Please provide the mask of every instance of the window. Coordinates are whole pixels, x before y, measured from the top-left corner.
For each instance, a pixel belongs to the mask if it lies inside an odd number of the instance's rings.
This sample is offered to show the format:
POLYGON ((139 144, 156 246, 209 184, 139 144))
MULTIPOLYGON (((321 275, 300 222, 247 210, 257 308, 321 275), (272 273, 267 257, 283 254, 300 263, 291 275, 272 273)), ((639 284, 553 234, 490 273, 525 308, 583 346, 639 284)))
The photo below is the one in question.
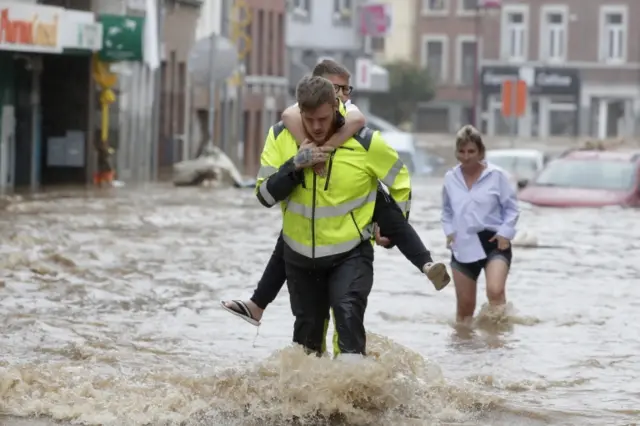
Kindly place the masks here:
POLYGON ((537 97, 532 97, 531 102, 531 137, 541 137, 540 125, 541 126, 540 120, 541 122, 540 107, 540 101, 537 97))
POLYGON ((541 27, 540 56, 542 60, 552 61, 556 62, 566 60, 567 52, 568 12, 566 8, 550 7, 546 8, 542 8, 541 27))
POLYGON ((458 83, 465 86, 469 86, 473 85, 475 79, 477 67, 476 57, 477 51, 476 41, 468 38, 459 38, 458 55, 458 72, 457 79, 458 83))
POLYGON ((449 0, 422 0, 422 10, 424 14, 434 14, 443 15, 447 14, 448 10, 448 6, 449 0))
POLYGON ((278 67, 278 71, 277 75, 282 76, 286 76, 288 71, 286 70, 287 64, 285 58, 286 52, 286 48, 283 47, 286 46, 285 30, 286 32, 286 21, 284 13, 278 13, 278 19, 277 17, 278 26, 277 30, 278 38, 277 42, 278 50, 278 56, 276 60, 278 67))
POLYGON ((431 35, 423 37, 423 44, 422 63, 423 67, 426 67, 435 83, 443 83, 446 79, 446 60, 447 40, 446 36, 438 36, 431 35))
POLYGON ((479 123, 474 123, 474 108, 472 107, 463 107, 462 112, 462 124, 469 124, 476 125, 479 123))
POLYGON ((267 41, 267 65, 265 74, 270 76, 275 75, 275 64, 274 64, 276 57, 274 54, 275 43, 276 41, 275 33, 275 29, 273 24, 274 20, 274 12, 270 11, 266 11, 266 24, 268 32, 267 41))
MULTIPOLYGON (((259 8, 256 18, 258 36, 262 36, 264 34, 266 21, 265 16, 265 11, 259 8)), ((256 49, 257 53, 257 62, 255 65, 256 68, 255 71, 257 75, 263 75, 264 71, 266 71, 264 68, 264 64, 265 54, 264 49, 256 49)))
POLYGON ((632 187, 636 176, 636 170, 635 163, 631 162, 594 160, 564 159, 551 162, 541 173, 536 180, 536 185, 542 186, 565 187, 608 190, 627 190, 632 187))
POLYGON ((626 9, 612 6, 606 6, 601 9, 601 31, 600 35, 601 41, 601 61, 619 63, 626 61, 627 37, 627 28, 626 9))
POLYGON ((494 105, 492 113, 493 117, 490 118, 493 120, 492 125, 493 126, 489 133, 495 136, 513 136, 518 134, 519 120, 515 120, 511 117, 506 117, 502 114, 501 105, 499 103, 494 105))
POLYGON ((503 23, 502 46, 502 54, 504 59, 514 61, 526 61, 528 50, 528 8, 520 6, 503 7, 503 23))
POLYGON ((557 103, 549 105, 548 116, 548 136, 577 136, 577 130, 576 126, 578 113, 574 104, 567 104, 557 103))
POLYGON ((479 4, 479 0, 458 0, 459 2, 459 6, 458 8, 459 12, 466 13, 470 13, 468 12, 474 13, 477 11, 479 4))
POLYGON ((292 0, 293 12, 294 14, 299 16, 306 17, 310 14, 311 4, 310 6, 311 0, 292 0))
POLYGON ((385 50, 385 37, 371 37, 371 49, 375 52, 384 52, 385 50))
POLYGON ((352 0, 334 0, 333 11, 333 15, 334 21, 347 23, 351 22, 352 8, 352 0))

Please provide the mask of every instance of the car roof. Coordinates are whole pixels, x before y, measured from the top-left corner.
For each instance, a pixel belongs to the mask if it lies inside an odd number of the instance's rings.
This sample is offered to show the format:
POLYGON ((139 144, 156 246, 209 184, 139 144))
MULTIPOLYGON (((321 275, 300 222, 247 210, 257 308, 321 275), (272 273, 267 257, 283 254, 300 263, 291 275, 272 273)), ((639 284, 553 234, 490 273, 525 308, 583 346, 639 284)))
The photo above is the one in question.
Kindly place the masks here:
POLYGON ((368 115, 366 119, 366 125, 381 131, 400 131, 402 130, 395 126, 391 123, 385 120, 380 117, 372 115, 368 115))
POLYGON ((381 131, 381 135, 387 144, 397 151, 408 152, 415 152, 415 146, 412 134, 407 132, 397 131, 381 131))
POLYGON ((566 159, 585 160, 593 160, 620 161, 624 162, 640 160, 640 150, 614 150, 610 151, 604 150, 576 150, 565 154, 562 158, 566 159))
POLYGON ((492 149, 487 151, 487 155, 498 157, 502 156, 509 157, 540 157, 544 156, 544 152, 534 149, 492 149))

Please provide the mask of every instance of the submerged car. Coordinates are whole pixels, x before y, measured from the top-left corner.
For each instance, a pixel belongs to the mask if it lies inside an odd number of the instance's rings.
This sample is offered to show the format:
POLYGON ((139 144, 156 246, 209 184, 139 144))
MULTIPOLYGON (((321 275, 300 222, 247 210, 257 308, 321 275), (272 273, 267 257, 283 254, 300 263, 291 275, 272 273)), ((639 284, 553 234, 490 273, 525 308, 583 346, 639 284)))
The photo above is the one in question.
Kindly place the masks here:
POLYGON ((514 189, 523 188, 542 170, 549 160, 549 156, 541 151, 533 149, 496 149, 487 151, 485 157, 488 162, 497 166, 505 171, 511 180, 514 189))
POLYGON ((554 207, 600 207, 616 205, 635 207, 640 207, 640 151, 619 151, 577 150, 566 153, 559 158, 549 163, 545 169, 517 195, 520 200, 534 205, 554 207))
POLYGON ((399 157, 409 170, 410 174, 422 175, 432 173, 434 169, 441 165, 445 161, 441 158, 424 152, 420 150, 416 149, 415 138, 411 133, 402 130, 385 120, 377 116, 369 115, 367 118, 367 127, 381 132, 382 136, 387 143, 398 152, 399 157))

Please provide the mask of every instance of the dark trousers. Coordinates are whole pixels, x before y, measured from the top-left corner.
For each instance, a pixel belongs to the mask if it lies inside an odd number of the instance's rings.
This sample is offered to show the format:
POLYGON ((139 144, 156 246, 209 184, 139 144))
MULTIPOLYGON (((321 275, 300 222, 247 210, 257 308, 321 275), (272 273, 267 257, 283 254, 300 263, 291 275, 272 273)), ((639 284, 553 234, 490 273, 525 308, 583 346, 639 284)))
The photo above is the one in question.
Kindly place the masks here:
MULTIPOLYGON (((393 245, 395 245, 408 260, 421 271, 424 265, 432 261, 431 255, 414 229, 405 218, 402 211, 391 196, 379 187, 377 194, 373 217, 373 221, 378 223, 382 235, 390 239, 393 245)), ((280 234, 272 255, 251 299, 258 306, 264 310, 274 300, 286 281, 287 277, 283 255, 284 251, 284 243, 280 234)))
POLYGON ((505 262, 510 267, 513 255, 511 247, 505 250, 499 250, 497 241, 489 241, 496 235, 496 231, 484 230, 477 234, 486 255, 485 258, 474 262, 464 263, 458 261, 452 253, 451 259, 451 267, 461 272, 474 281, 477 281, 481 272, 486 269, 487 263, 494 259, 499 258, 505 262))
POLYGON ((305 347, 308 352, 320 354, 325 352, 325 335, 330 316, 330 308, 333 310, 340 353, 351 354, 365 354, 366 346, 366 334, 364 324, 364 318, 368 299, 373 283, 373 248, 369 242, 365 241, 338 264, 326 269, 312 269, 302 268, 286 262, 286 271, 292 311, 295 317, 293 341, 305 347))

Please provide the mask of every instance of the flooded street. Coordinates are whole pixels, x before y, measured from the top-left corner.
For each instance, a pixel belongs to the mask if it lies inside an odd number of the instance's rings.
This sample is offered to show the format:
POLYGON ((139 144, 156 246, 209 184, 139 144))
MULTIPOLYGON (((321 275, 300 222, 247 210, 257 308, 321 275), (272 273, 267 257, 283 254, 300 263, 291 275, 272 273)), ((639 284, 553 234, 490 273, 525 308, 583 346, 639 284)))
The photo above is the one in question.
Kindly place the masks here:
MULTIPOLYGON (((376 359, 358 366, 304 356, 290 345, 293 323, 286 288, 266 312, 259 330, 219 308, 220 299, 249 297, 270 255, 280 226, 280 210, 260 207, 251 190, 151 186, 141 190, 125 189, 47 197, 13 205, 0 213, 0 415, 0 425, 40 425, 22 417, 41 416, 42 426, 52 421, 98 425, 276 425, 297 417, 310 424, 319 424, 308 415, 340 413, 329 420, 335 424, 368 425, 633 425, 640 420, 640 212, 622 209, 578 210, 523 208, 519 229, 534 231, 544 248, 516 248, 507 294, 512 306, 502 322, 466 333, 453 329, 455 302, 453 284, 439 294, 397 250, 376 249, 376 278, 367 313, 370 349, 376 359)), ((439 221, 440 181, 416 179, 411 222, 437 257, 448 257, 439 221)), ((478 311, 485 300, 483 281, 479 286, 478 311)))

